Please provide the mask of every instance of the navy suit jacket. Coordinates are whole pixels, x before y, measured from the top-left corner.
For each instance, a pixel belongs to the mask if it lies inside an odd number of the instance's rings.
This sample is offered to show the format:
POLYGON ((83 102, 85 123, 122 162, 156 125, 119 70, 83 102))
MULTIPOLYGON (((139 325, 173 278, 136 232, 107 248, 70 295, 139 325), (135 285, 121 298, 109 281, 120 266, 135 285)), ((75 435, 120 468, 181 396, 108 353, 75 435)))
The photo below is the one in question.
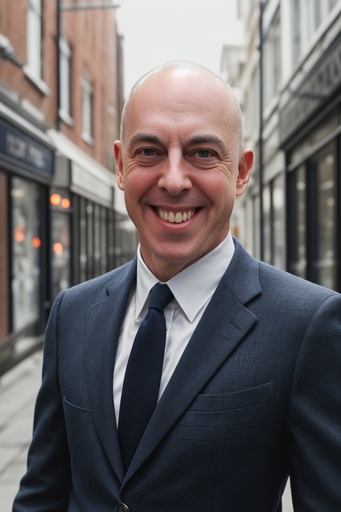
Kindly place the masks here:
POLYGON ((136 260, 105 275, 60 293, 52 309, 46 335, 42 386, 37 399, 33 439, 29 452, 28 467, 14 504, 13 512, 113 512, 117 503, 124 502, 135 512, 277 512, 281 510, 281 495, 290 474, 295 512, 339 512, 341 506, 341 295, 313 284, 254 260, 236 241, 236 250, 233 258, 187 347, 156 409, 126 475, 122 467, 113 402, 113 372, 117 342, 131 287, 136 277, 136 260))

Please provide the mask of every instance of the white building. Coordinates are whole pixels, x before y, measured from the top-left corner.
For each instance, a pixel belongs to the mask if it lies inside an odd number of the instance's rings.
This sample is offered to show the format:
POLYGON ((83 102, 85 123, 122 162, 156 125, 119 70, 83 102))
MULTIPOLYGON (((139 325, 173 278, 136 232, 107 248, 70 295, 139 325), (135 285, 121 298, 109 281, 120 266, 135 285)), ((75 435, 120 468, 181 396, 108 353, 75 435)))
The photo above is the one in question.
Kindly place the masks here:
POLYGON ((253 254, 274 265, 331 288, 341 290, 341 181, 340 176, 341 138, 341 0, 239 0, 239 12, 244 28, 244 44, 240 52, 240 63, 236 65, 236 52, 225 47, 221 65, 229 70, 229 82, 240 89, 245 122, 246 142, 256 151, 256 160, 248 192, 238 205, 236 218, 240 237, 253 254))

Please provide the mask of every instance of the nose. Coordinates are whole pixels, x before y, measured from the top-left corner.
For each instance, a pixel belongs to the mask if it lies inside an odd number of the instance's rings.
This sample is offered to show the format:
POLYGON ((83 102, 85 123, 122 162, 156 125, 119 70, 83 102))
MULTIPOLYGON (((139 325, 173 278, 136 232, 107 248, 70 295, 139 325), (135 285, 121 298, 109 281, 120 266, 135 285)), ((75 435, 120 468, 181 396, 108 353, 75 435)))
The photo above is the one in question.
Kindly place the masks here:
POLYGON ((186 190, 188 190, 192 187, 192 183, 188 173, 187 168, 186 162, 182 154, 175 153, 169 152, 168 156, 162 168, 162 173, 159 179, 158 183, 159 187, 167 190, 170 194, 175 196, 186 190))

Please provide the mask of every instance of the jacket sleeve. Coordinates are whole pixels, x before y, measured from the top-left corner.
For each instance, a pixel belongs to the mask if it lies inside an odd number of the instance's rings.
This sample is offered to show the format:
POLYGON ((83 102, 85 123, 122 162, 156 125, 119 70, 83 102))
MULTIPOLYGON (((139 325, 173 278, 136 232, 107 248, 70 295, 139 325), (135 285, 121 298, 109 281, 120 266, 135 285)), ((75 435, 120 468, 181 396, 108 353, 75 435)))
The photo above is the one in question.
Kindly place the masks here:
POLYGON ((291 394, 289 419, 291 483, 293 502, 295 512, 334 512, 341 509, 341 316, 341 295, 333 294, 322 303, 313 316, 305 335, 297 361, 291 394))
POLYGON ((56 300, 52 308, 46 331, 44 350, 44 356, 42 384, 36 401, 32 442, 28 454, 27 470, 21 481, 19 490, 13 505, 13 512, 62 512, 67 511, 71 485, 71 474, 63 408, 60 397, 58 378, 58 312, 64 295, 63 291, 56 300))

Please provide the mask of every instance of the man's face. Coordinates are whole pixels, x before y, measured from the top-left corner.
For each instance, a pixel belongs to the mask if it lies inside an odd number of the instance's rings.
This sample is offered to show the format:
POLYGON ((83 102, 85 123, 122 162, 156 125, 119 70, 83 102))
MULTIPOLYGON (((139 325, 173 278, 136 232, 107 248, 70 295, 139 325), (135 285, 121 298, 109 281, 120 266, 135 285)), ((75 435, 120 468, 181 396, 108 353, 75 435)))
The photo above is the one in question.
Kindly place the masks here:
POLYGON ((212 77, 182 70, 167 70, 150 77, 140 85, 130 101, 126 115, 123 141, 114 144, 118 185, 124 191, 127 210, 139 232, 142 256, 147 266, 160 280, 165 281, 216 247, 227 235, 235 197, 241 195, 246 188, 253 157, 251 151, 244 151, 239 163, 239 140, 236 130, 236 106, 222 83, 212 77))

